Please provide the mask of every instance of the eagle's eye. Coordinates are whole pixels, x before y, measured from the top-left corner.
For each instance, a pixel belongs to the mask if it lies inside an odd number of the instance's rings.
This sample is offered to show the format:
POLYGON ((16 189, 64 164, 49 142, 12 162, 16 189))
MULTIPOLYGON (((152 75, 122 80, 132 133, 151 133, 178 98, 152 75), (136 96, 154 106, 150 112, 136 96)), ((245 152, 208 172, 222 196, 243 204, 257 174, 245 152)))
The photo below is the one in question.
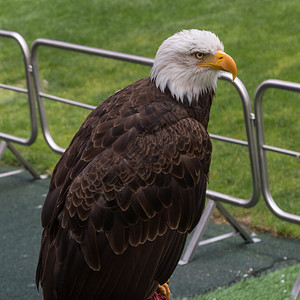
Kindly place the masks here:
POLYGON ((195 58, 200 59, 202 59, 204 55, 203 53, 199 52, 195 52, 194 54, 195 58))

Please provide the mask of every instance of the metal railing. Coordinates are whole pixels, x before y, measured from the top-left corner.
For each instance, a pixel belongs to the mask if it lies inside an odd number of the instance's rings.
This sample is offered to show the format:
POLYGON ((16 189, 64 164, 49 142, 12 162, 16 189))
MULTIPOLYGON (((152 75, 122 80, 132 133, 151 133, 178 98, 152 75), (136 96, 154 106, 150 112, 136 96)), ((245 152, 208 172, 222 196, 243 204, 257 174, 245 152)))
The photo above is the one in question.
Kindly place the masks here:
POLYGON ((239 94, 242 103, 247 140, 247 141, 240 140, 222 136, 212 134, 210 135, 212 139, 248 147, 249 157, 251 170, 252 180, 252 195, 250 199, 243 199, 233 196, 228 195, 215 191, 207 190, 207 197, 212 200, 225 202, 234 205, 242 207, 249 208, 255 206, 259 199, 261 194, 260 189, 259 169, 255 138, 254 131, 254 116, 251 111, 251 103, 250 98, 246 89, 244 85, 239 78, 236 78, 234 82, 232 82, 232 78, 230 74, 226 73, 222 73, 220 79, 228 82, 232 84, 235 88, 239 94))
MULTIPOLYGON (((31 56, 26 42, 22 36, 18 33, 11 31, 0 30, 0 37, 11 39, 16 41, 21 51, 23 57, 25 77, 26 79, 26 89, 1 83, 0 84, 0 88, 8 90, 19 93, 27 94, 30 119, 30 124, 31 128, 29 133, 29 137, 27 138, 10 134, 4 132, 0 132, 0 161, 6 149, 9 149, 13 154, 32 175, 36 178, 40 178, 39 174, 36 171, 30 163, 26 160, 23 157, 18 151, 12 144, 13 143, 20 144, 26 146, 33 144, 36 139, 37 135, 37 121, 35 108, 34 89, 32 75, 31 56)), ((24 171, 22 169, 12 171, 0 174, 0 177, 4 177, 16 174, 24 171)))
MULTIPOLYGON (((293 223, 300 224, 300 216, 295 214, 290 213, 283 210, 279 207, 273 198, 270 189, 269 184, 267 164, 266 151, 271 151, 285 155, 300 158, 300 152, 293 151, 276 147, 271 146, 265 144, 264 125, 263 113, 262 104, 263 97, 267 89, 278 89, 295 92, 300 92, 300 84, 292 82, 271 79, 263 82, 259 85, 256 91, 254 101, 254 106, 256 118, 256 122, 257 142, 259 162, 261 177, 261 186, 263 197, 268 207, 273 214, 282 220, 287 221, 293 223)), ((300 291, 300 274, 299 274, 294 285, 292 289, 291 294, 292 299, 298 298, 300 291)))
POLYGON ((27 44, 22 36, 18 33, 11 31, 0 30, 0 37, 8 38, 15 40, 18 44, 23 55, 24 67, 27 89, 25 89, 18 87, 4 84, 0 83, 0 88, 10 90, 15 92, 27 94, 28 98, 28 102, 30 114, 30 118, 31 130, 28 138, 21 137, 1 132, 0 133, 0 139, 10 142, 12 142, 24 145, 31 145, 35 140, 37 136, 37 122, 35 109, 34 88, 31 73, 32 71, 30 53, 27 44))
POLYGON ((38 53, 38 49, 42 46, 46 47, 55 48, 91 55, 104 57, 134 63, 152 66, 153 62, 153 59, 112 51, 91 47, 59 41, 47 39, 40 39, 35 40, 32 45, 31 51, 31 55, 33 68, 33 74, 35 82, 35 86, 41 123, 42 131, 45 139, 50 148, 54 151, 61 154, 65 151, 65 149, 56 144, 49 130, 43 99, 45 98, 67 104, 92 110, 96 107, 91 105, 86 104, 76 101, 47 94, 42 92, 40 81, 38 61, 37 57, 38 53))
POLYGON ((285 81, 270 79, 272 80, 267 80, 261 83, 258 87, 255 94, 254 106, 256 119, 256 126, 257 142, 261 179, 261 186, 263 197, 267 205, 273 214, 283 220, 295 223, 300 224, 300 216, 284 211, 277 205, 272 196, 269 185, 269 180, 268 175, 267 164, 266 151, 270 151, 279 153, 295 157, 300 158, 300 152, 297 152, 268 145, 265 144, 264 125, 262 103, 263 97, 267 89, 278 89, 296 92, 300 92, 300 84, 285 81))
MULTIPOLYGON (((153 65, 154 59, 96 48, 90 47, 48 39, 38 39, 33 42, 31 50, 31 55, 36 92, 42 129, 43 134, 47 143, 52 150, 61 154, 66 150, 55 142, 49 130, 44 104, 44 98, 55 101, 88 109, 94 109, 94 106, 44 93, 42 90, 40 82, 38 59, 38 49, 41 47, 47 47, 76 52, 91 55, 98 56, 150 66, 153 65)), ((226 73, 222 73, 220 79, 232 83, 239 94, 242 103, 246 129, 247 141, 244 141, 216 135, 210 135, 214 139, 249 147, 249 154, 252 177, 253 187, 252 197, 249 199, 243 199, 214 191, 208 190, 207 195, 210 199, 223 201, 235 205, 243 207, 253 207, 259 199, 260 195, 259 181, 258 162, 256 151, 255 139, 253 125, 253 115, 251 112, 251 105, 249 96, 245 87, 238 77, 233 83, 230 75, 226 73)))

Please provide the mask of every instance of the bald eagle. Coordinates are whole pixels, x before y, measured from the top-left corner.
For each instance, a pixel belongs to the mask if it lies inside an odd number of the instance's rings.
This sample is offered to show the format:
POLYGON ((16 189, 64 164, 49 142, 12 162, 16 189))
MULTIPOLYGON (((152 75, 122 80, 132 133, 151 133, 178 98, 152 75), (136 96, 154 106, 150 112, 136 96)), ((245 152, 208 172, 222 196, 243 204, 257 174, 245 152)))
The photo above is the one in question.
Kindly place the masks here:
POLYGON ((220 70, 231 72, 234 80, 237 72, 235 61, 224 52, 224 48, 218 37, 211 32, 192 29, 179 32, 165 40, 158 49, 150 77, 142 79, 115 93, 90 113, 55 167, 42 212, 43 231, 36 280, 37 286, 41 283, 44 299, 148 299, 154 296, 158 287, 166 282, 173 272, 182 253, 186 238, 199 221, 204 205, 212 147, 207 129, 210 109, 220 70))

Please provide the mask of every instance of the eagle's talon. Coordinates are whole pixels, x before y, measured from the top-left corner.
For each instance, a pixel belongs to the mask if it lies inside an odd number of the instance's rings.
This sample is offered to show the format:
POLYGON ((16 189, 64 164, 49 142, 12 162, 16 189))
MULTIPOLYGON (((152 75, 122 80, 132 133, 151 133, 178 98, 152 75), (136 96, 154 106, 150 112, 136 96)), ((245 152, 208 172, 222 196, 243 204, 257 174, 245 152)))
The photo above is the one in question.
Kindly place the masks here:
POLYGON ((170 299, 170 290, 168 285, 169 281, 169 279, 167 282, 161 285, 158 285, 157 292, 158 293, 163 295, 167 297, 167 299, 170 299))

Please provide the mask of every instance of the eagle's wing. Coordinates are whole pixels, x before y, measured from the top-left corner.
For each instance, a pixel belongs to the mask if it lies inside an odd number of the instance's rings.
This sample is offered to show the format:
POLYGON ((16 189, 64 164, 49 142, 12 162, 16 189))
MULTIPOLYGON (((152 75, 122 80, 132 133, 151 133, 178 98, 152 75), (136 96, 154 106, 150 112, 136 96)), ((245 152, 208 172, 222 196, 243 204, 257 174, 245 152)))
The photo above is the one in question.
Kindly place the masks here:
POLYGON ((172 126, 166 127, 154 133, 145 136, 133 134, 127 144, 122 151, 109 149, 103 151, 93 159, 73 181, 69 188, 61 218, 62 218, 61 226, 73 232, 77 241, 82 244, 83 253, 87 262, 92 269, 99 270, 101 264, 95 238, 97 232, 104 232, 113 251, 117 254, 123 253, 129 245, 134 246, 145 243, 146 240, 153 240, 159 235, 164 234, 167 228, 178 230, 181 234, 190 230, 199 211, 199 205, 195 189, 202 177, 206 177, 207 173, 205 173, 210 155, 210 151, 204 147, 207 141, 203 141, 204 131, 200 124, 191 119, 185 119, 172 126))
POLYGON ((98 129, 96 113, 94 122, 92 114, 83 125, 59 163, 54 173, 43 211, 42 222, 45 228, 43 236, 42 247, 37 275, 37 280, 41 279, 44 290, 47 285, 59 290, 59 286, 68 281, 66 273, 71 273, 76 283, 76 293, 92 292, 89 284, 94 281, 90 270, 100 271, 98 276, 94 274, 98 281, 93 293, 104 293, 108 286, 122 286, 134 293, 134 280, 144 275, 145 281, 154 281, 145 287, 141 284, 135 286, 135 289, 149 289, 143 292, 145 296, 149 294, 157 282, 163 283, 172 273, 182 252, 186 235, 197 223, 204 205, 207 178, 211 154, 211 144, 205 128, 193 118, 184 118, 174 121, 170 109, 149 107, 125 116, 117 122, 108 116, 98 129), (53 269, 57 277, 49 283, 44 275, 53 269), (90 269, 79 271, 84 266, 82 260, 76 265, 76 259, 82 255, 90 269), (115 277, 128 269, 132 271, 131 277, 115 277), (145 260, 146 254, 149 264, 137 260, 145 260), (141 128, 151 128, 147 133, 141 128), (49 253, 56 258, 48 258, 49 253), (116 282, 110 284, 108 278, 116 282), (164 126, 160 126, 164 118, 164 126), (109 259, 114 261, 108 265, 109 259))

